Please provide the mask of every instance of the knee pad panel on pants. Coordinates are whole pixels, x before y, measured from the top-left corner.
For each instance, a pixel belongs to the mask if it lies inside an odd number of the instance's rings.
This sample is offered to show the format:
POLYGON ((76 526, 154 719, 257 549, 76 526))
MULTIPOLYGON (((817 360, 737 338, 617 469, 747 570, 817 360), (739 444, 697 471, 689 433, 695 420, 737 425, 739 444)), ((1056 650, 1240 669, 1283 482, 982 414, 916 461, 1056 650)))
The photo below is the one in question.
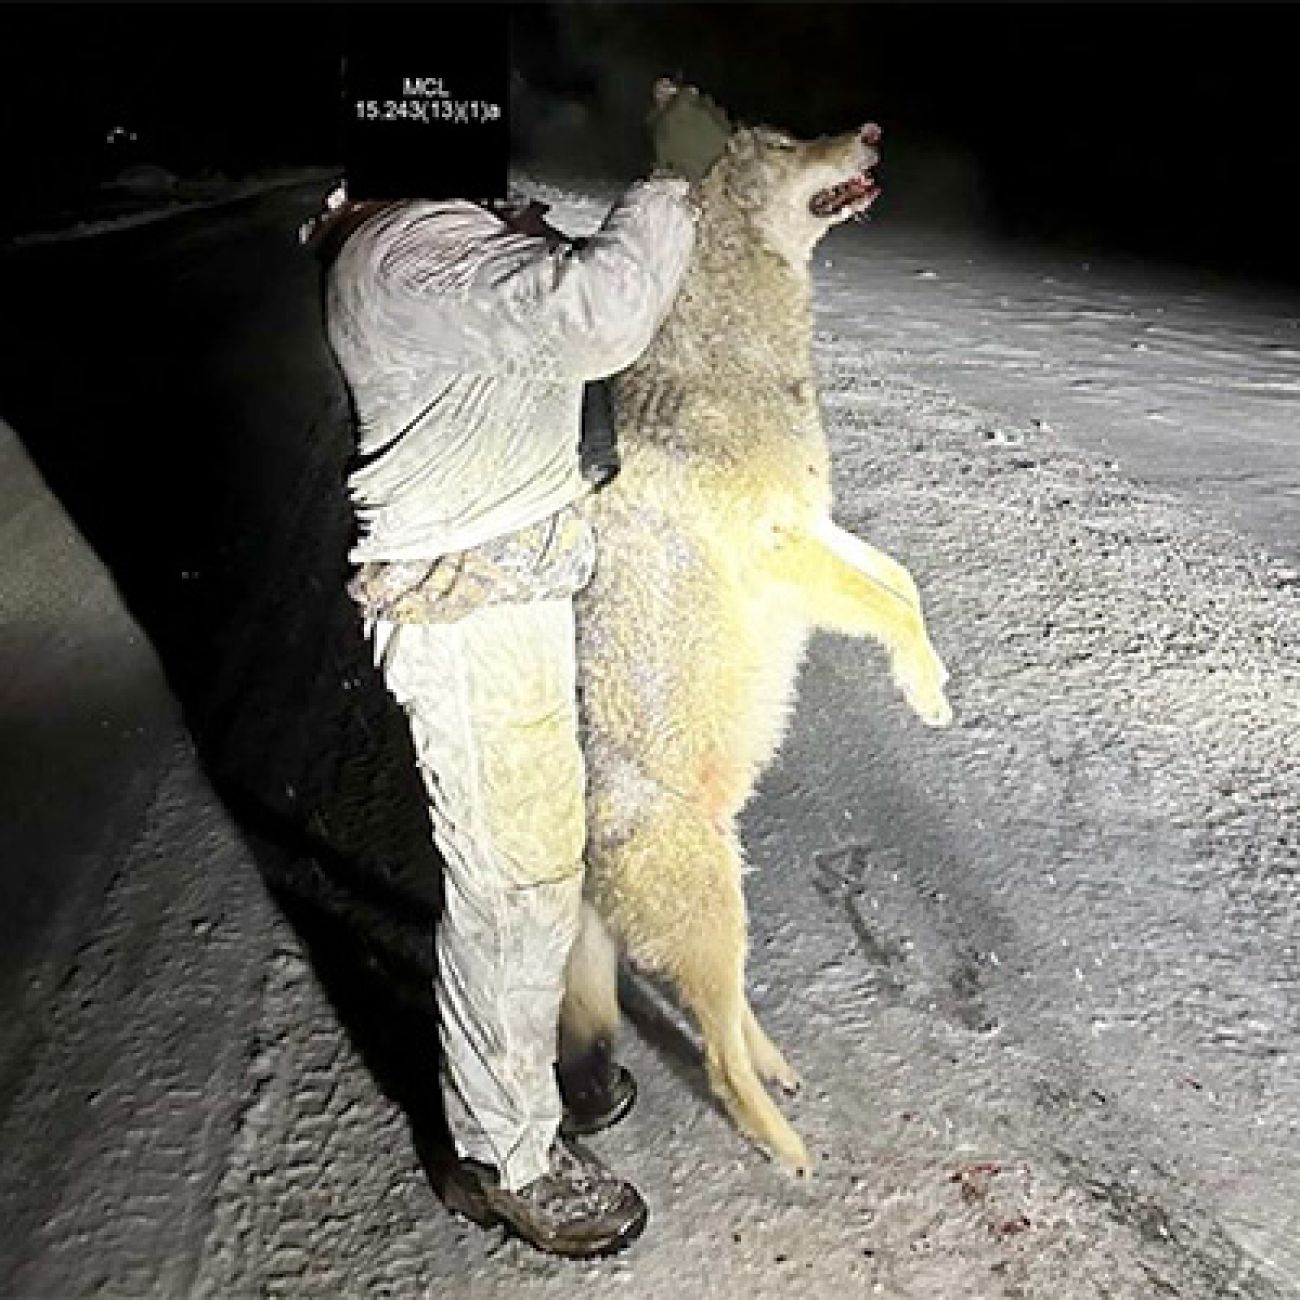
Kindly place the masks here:
POLYGON ((571 602, 567 600, 485 608, 452 625, 403 625, 392 635, 383 664, 390 691, 409 715, 416 749, 436 811, 457 823, 500 859, 500 869, 521 886, 564 879, 580 872, 585 841, 585 765, 578 737, 574 634, 571 602))

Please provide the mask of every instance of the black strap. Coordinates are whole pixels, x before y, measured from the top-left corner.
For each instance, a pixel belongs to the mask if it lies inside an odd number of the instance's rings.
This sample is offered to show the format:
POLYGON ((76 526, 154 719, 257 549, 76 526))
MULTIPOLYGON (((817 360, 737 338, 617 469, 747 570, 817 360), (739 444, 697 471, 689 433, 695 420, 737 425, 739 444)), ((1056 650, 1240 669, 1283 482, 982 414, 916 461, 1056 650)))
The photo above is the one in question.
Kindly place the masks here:
POLYGON ((620 462, 615 433, 612 401, 606 379, 586 382, 583 392, 579 454, 582 476, 597 489, 603 487, 619 473, 620 462))

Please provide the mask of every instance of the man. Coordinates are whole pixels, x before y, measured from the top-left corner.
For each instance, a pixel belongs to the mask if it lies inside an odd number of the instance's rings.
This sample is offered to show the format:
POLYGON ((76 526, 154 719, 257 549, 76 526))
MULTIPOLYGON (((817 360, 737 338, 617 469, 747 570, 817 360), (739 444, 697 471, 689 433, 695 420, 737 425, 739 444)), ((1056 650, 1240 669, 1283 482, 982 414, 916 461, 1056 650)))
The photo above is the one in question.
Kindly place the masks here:
MULTIPOLYGON (((543 221, 541 204, 450 202, 349 203, 341 194, 303 234, 329 262, 326 305, 329 340, 352 394, 360 449, 348 486, 360 526, 352 585, 388 687, 407 714, 429 800, 433 834, 446 865, 445 911, 436 936, 445 1110, 460 1162, 443 1190, 447 1204, 481 1222, 502 1222, 541 1249, 575 1257, 609 1253, 636 1238, 647 1219, 643 1199, 561 1129, 561 1102, 555 1071, 557 1022, 565 965, 578 925, 585 837, 584 768, 577 732, 573 595, 590 579, 596 543, 575 503, 615 471, 608 447, 579 455, 584 387, 630 365, 649 343, 676 295, 693 245, 695 216, 687 188, 726 143, 726 116, 701 98, 695 131, 678 111, 657 140, 655 176, 631 186, 590 239, 571 241, 543 221)), ((608 1068, 595 1077, 569 1083, 568 1132, 592 1132, 626 1113, 633 1092, 627 1072, 608 1068)))

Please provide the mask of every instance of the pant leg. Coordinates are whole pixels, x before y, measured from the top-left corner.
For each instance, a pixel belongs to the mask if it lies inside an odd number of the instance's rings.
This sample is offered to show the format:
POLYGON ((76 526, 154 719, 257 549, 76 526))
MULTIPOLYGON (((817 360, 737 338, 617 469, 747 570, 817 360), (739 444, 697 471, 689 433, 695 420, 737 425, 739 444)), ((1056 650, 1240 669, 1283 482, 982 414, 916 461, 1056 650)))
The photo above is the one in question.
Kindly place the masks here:
POLYGON ((497 1166, 504 1186, 514 1190, 546 1171, 561 1109, 553 1070, 565 964, 578 928, 585 835, 585 770, 577 735, 574 627, 571 599, 489 607, 451 624, 376 624, 376 647, 389 689, 407 713, 430 803, 433 834, 447 866, 445 909, 436 938, 439 969, 437 996, 442 1025, 443 1093, 451 1132, 461 1154, 497 1166))

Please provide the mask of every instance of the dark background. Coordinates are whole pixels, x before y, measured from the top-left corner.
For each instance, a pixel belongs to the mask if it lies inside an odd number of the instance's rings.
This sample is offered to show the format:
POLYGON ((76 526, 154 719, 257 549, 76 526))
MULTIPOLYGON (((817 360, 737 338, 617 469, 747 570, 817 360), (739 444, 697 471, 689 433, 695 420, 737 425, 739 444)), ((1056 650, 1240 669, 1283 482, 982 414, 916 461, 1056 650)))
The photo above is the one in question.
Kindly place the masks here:
MULTIPOLYGON (((513 161, 567 172, 628 178, 647 163, 642 127, 649 82, 662 71, 685 74, 743 119, 764 119, 803 133, 827 133, 871 117, 885 126, 884 196, 877 217, 983 228, 1003 237, 1051 239, 1233 269, 1291 284, 1300 279, 1290 186, 1298 130, 1291 4, 607 4, 515 5, 512 50, 513 161)), ((6 6, 0 13, 0 62, 8 225, 37 224, 52 195, 66 198, 131 161, 154 162, 186 176, 216 169, 230 176, 279 165, 340 162, 334 103, 348 6, 307 5, 6 6), (109 148, 105 132, 120 121, 137 132, 137 140, 109 148)), ((393 41, 412 52, 435 47, 444 5, 365 6, 368 22, 391 25, 393 41)))

